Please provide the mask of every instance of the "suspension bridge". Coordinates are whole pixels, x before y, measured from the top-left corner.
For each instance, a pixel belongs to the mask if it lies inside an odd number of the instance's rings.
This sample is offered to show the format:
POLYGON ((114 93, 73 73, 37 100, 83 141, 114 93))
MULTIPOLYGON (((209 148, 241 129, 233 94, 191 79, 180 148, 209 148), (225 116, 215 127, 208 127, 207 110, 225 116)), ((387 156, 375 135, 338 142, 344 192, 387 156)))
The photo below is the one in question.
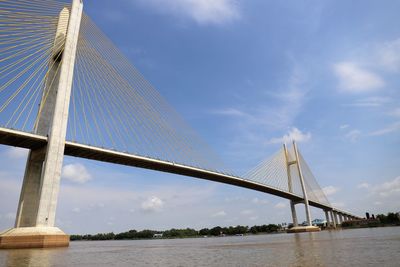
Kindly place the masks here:
POLYGON ((0 234, 0 248, 68 246, 70 237, 54 225, 63 159, 65 155, 171 173, 233 185, 259 191, 290 200, 291 211, 294 227, 298 227, 295 205, 304 204, 308 227, 302 230, 312 230, 310 206, 322 209, 329 224, 334 228, 343 221, 359 218, 349 212, 336 208, 331 205, 296 145, 286 146, 245 174, 240 175, 230 172, 218 157, 163 98, 83 11, 82 0, 27 0, 2 0, 0 7, 0 144, 30 149, 29 153, 14 227, 0 234))

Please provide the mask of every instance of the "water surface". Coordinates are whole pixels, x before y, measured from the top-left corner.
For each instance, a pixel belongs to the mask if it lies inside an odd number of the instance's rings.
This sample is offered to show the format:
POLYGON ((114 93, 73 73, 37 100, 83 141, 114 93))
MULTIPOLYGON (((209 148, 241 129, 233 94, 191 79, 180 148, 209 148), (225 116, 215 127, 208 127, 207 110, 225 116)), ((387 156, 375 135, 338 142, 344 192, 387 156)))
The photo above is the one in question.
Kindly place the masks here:
POLYGON ((376 228, 330 231, 326 231, 315 233, 263 235, 236 237, 205 238, 165 240, 111 241, 87 241, 71 242, 70 248, 45 249, 0 250, 0 266, 94 266, 98 267, 107 266, 245 266, 357 266, 400 266, 400 227, 387 227, 385 228, 376 228))

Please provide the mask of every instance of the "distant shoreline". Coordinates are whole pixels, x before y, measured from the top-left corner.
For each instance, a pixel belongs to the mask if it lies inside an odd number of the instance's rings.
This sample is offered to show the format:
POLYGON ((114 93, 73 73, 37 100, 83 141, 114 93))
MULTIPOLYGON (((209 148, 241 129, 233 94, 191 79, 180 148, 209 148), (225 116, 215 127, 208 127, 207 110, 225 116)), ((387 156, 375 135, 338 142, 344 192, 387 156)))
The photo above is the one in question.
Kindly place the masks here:
POLYGON ((70 241, 90 241, 113 240, 140 240, 163 239, 172 239, 195 238, 213 237, 234 236, 252 235, 263 234, 268 234, 285 232, 286 229, 280 225, 272 224, 258 226, 257 225, 250 227, 237 225, 239 226, 222 227, 218 226, 210 229, 206 228, 199 230, 189 228, 183 229, 172 229, 163 231, 155 230, 144 230, 140 231, 132 230, 116 234, 112 232, 108 233, 100 233, 92 235, 91 234, 79 235, 70 235, 70 241))

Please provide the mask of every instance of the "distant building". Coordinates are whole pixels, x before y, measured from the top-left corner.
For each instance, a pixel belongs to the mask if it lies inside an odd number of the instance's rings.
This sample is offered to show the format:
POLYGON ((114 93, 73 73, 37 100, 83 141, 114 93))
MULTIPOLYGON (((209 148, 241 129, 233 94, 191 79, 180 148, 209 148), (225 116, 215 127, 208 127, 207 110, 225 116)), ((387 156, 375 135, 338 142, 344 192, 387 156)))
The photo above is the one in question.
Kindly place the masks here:
POLYGON ((327 221, 322 219, 315 219, 312 221, 312 225, 314 226, 318 226, 323 227, 327 225, 327 221))
POLYGON ((157 233, 153 235, 153 238, 162 238, 163 237, 163 233, 157 233))

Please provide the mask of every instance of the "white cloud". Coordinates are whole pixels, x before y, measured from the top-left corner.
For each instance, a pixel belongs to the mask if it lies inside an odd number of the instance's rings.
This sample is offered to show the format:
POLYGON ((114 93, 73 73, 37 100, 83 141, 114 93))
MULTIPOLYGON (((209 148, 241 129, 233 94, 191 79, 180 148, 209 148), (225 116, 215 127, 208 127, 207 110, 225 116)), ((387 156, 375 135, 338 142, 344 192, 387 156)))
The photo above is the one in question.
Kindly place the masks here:
POLYGON ((307 85, 307 75, 303 69, 296 63, 288 80, 289 81, 286 89, 281 90, 279 94, 272 94, 278 101, 278 106, 273 109, 275 110, 270 110, 270 114, 267 116, 263 116, 262 119, 265 120, 265 118, 277 118, 271 121, 271 126, 277 125, 282 127, 281 128, 290 126, 302 110, 307 100, 307 95, 309 92, 307 85))
MULTIPOLYGON (((246 160, 256 159, 260 153, 260 145, 264 146, 270 144, 270 139, 275 136, 270 134, 278 131, 283 134, 293 126, 296 118, 302 111, 307 100, 307 96, 309 89, 307 75, 304 70, 294 61, 292 71, 287 78, 287 82, 274 89, 260 91, 261 95, 262 101, 269 104, 253 104, 245 106, 239 104, 230 108, 220 109, 215 109, 207 112, 227 116, 233 120, 225 120, 227 123, 226 127, 230 132, 226 137, 226 142, 230 148, 223 151, 225 152, 224 158, 232 157, 227 160, 230 162, 239 161, 243 162, 243 152, 252 155, 246 160)), ((239 103, 243 103, 242 99, 246 97, 245 91, 242 95, 235 95, 239 103)))
POLYGON ((326 196, 330 196, 336 194, 339 190, 339 188, 337 187, 331 186, 327 186, 323 188, 322 187, 323 192, 326 196))
POLYGON ((364 188, 368 193, 362 195, 366 197, 362 201, 366 204, 363 210, 373 209, 371 203, 375 206, 379 206, 375 211, 376 213, 380 213, 384 211, 399 211, 400 209, 399 203, 400 195, 400 175, 392 179, 384 181, 380 181, 376 184, 363 183, 359 185, 358 184, 358 188, 364 188))
POLYGON ((62 169, 62 178, 76 183, 80 183, 82 184, 92 179, 91 175, 90 174, 85 167, 85 166, 79 163, 75 163, 77 164, 69 164, 65 165, 62 169))
POLYGON ((285 209, 287 207, 286 203, 282 202, 277 203, 274 207, 274 208, 279 209, 285 209))
POLYGON ((342 129, 346 129, 351 126, 347 124, 342 124, 344 125, 340 125, 339 128, 342 129))
POLYGON ((311 134, 310 132, 306 133, 303 133, 302 131, 295 127, 293 127, 288 133, 279 138, 273 138, 268 141, 268 143, 272 144, 287 143, 294 141, 298 142, 298 143, 302 142, 306 142, 310 140, 311 138, 311 134))
POLYGON ((381 197, 385 198, 391 196, 400 196, 400 176, 397 177, 390 181, 384 182, 383 184, 379 185, 373 187, 372 190, 373 193, 378 195, 381 197))
POLYGON ((161 210, 164 205, 164 202, 159 198, 155 196, 153 196, 144 201, 141 205, 141 209, 146 212, 155 212, 161 210))
POLYGON ((354 129, 356 130, 352 130, 348 132, 345 136, 345 138, 346 138, 353 142, 357 141, 361 135, 361 131, 354 129))
POLYGON ((392 124, 386 127, 376 131, 370 133, 369 135, 372 136, 380 136, 385 135, 390 133, 399 131, 400 129, 400 121, 397 122, 392 124))
POLYGON ((268 200, 264 199, 260 199, 256 197, 252 199, 252 203, 257 204, 268 204, 269 202, 268 200))
POLYGON ((81 211, 81 209, 76 207, 72 209, 72 212, 76 213, 80 213, 81 211))
POLYGON ((339 85, 342 91, 346 92, 357 93, 367 92, 382 88, 385 84, 382 78, 376 74, 360 67, 356 64, 352 62, 341 62, 334 65, 334 71, 339 80, 339 85))
POLYGON ((9 157, 13 159, 22 159, 27 157, 30 150, 16 147, 12 147, 8 149, 7 152, 6 152, 9 157))
POLYGON ((388 113, 388 114, 395 117, 400 117, 400 107, 398 108, 393 109, 391 112, 388 113))
POLYGON ((105 204, 103 203, 95 203, 90 205, 90 209, 101 209, 105 207, 105 204))
POLYGON ((155 9, 159 12, 167 14, 171 14, 180 17, 187 17, 194 20, 200 25, 213 24, 225 24, 240 18, 240 14, 238 4, 233 0, 140 0, 141 3, 155 9))
POLYGON ((369 98, 364 98, 356 100, 355 102, 349 105, 349 106, 360 107, 380 107, 392 101, 390 100, 392 99, 385 97, 367 97, 369 98))
POLYGON ((240 214, 246 216, 250 215, 254 213, 254 211, 252 210, 246 209, 248 210, 244 210, 240 212, 240 214))
POLYGON ((379 60, 382 66, 391 71, 398 72, 400 71, 400 38, 393 41, 387 42, 380 46, 378 53, 379 59, 379 60))
POLYGON ((211 215, 213 217, 225 217, 227 215, 225 211, 220 211, 218 212, 217 212, 211 215))
POLYGON ((362 189, 366 189, 370 187, 370 184, 365 182, 362 183, 357 186, 357 188, 362 189))
POLYGON ((224 109, 220 109, 211 111, 211 113, 217 114, 218 115, 233 116, 240 117, 247 116, 249 115, 237 109, 233 108, 222 108, 224 109))

